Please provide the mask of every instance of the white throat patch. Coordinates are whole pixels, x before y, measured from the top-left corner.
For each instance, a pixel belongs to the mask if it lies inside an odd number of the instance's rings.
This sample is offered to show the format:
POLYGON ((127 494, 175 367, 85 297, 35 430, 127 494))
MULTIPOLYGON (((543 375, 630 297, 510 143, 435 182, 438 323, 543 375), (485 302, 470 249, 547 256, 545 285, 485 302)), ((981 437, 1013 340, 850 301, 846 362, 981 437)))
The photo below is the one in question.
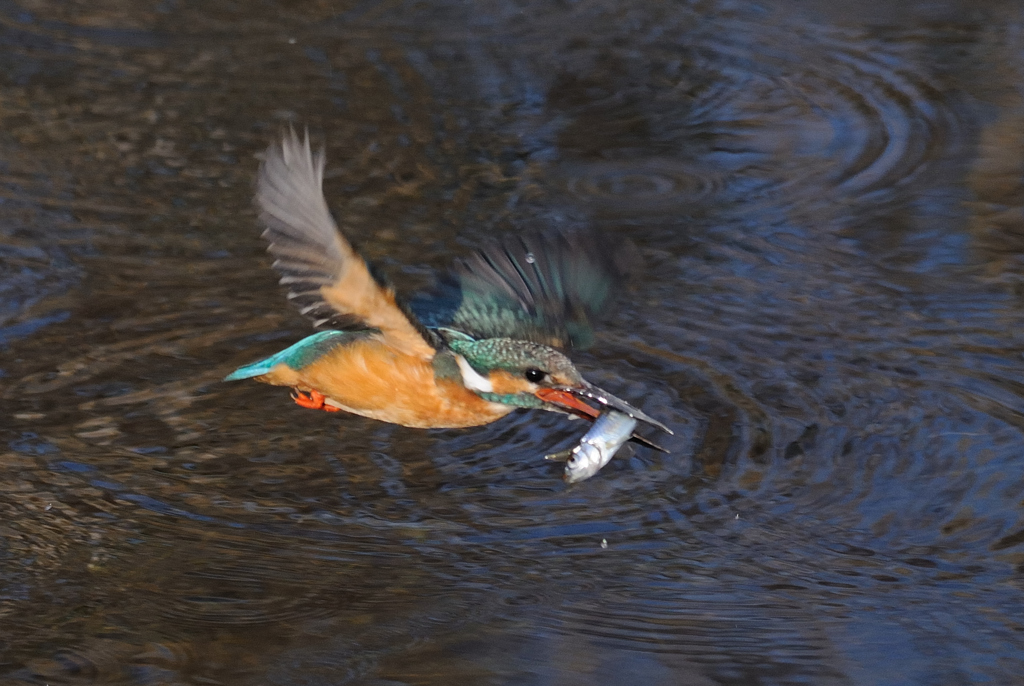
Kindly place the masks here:
POLYGON ((455 358, 460 371, 463 383, 467 389, 478 392, 493 392, 493 385, 490 380, 477 372, 462 355, 456 354, 455 358))

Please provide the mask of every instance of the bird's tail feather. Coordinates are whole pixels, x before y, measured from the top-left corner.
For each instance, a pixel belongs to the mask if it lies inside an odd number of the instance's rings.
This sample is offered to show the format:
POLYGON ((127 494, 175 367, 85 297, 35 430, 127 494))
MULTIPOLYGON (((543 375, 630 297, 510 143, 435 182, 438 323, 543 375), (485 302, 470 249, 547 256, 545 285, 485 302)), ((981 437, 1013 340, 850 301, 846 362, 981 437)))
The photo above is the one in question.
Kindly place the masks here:
POLYGON ((225 377, 224 381, 231 381, 257 377, 268 373, 276 366, 283 363, 294 369, 299 370, 317 359, 335 346, 355 337, 368 334, 368 332, 355 332, 326 330, 303 339, 288 348, 262 360, 241 367, 225 377))

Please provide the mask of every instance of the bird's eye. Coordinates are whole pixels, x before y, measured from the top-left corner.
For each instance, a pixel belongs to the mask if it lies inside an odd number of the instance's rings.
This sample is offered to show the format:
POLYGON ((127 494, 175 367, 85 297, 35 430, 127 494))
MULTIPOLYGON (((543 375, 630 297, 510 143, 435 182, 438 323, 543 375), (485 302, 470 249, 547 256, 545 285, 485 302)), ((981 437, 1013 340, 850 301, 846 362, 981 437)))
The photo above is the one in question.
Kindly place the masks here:
POLYGON ((548 375, 543 371, 536 368, 530 368, 524 371, 525 378, 532 383, 539 383, 548 375))

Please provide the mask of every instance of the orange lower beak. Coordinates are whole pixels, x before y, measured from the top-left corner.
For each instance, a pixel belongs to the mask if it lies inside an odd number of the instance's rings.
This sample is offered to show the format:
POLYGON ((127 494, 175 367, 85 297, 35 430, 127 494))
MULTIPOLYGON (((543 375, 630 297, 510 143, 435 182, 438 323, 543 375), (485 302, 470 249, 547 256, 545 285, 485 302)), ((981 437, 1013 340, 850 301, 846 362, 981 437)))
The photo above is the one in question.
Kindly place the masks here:
POLYGON ((592 420, 596 419, 600 414, 598 410, 583 402, 573 394, 567 391, 553 388, 540 388, 534 393, 537 397, 545 402, 550 403, 566 410, 578 416, 592 420))

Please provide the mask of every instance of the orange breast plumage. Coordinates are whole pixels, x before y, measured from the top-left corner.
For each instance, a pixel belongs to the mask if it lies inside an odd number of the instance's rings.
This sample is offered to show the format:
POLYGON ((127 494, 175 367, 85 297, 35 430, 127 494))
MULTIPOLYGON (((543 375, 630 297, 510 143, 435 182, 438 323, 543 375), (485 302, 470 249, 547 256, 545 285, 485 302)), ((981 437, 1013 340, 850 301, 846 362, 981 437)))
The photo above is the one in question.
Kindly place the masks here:
POLYGON ((296 369, 280 361, 257 379, 265 382, 323 394, 331 404, 351 413, 415 428, 451 428, 477 426, 491 422, 509 413, 514 407, 487 401, 466 388, 458 378, 438 378, 430 360, 393 350, 374 337, 368 336, 335 347, 303 367, 296 369))

